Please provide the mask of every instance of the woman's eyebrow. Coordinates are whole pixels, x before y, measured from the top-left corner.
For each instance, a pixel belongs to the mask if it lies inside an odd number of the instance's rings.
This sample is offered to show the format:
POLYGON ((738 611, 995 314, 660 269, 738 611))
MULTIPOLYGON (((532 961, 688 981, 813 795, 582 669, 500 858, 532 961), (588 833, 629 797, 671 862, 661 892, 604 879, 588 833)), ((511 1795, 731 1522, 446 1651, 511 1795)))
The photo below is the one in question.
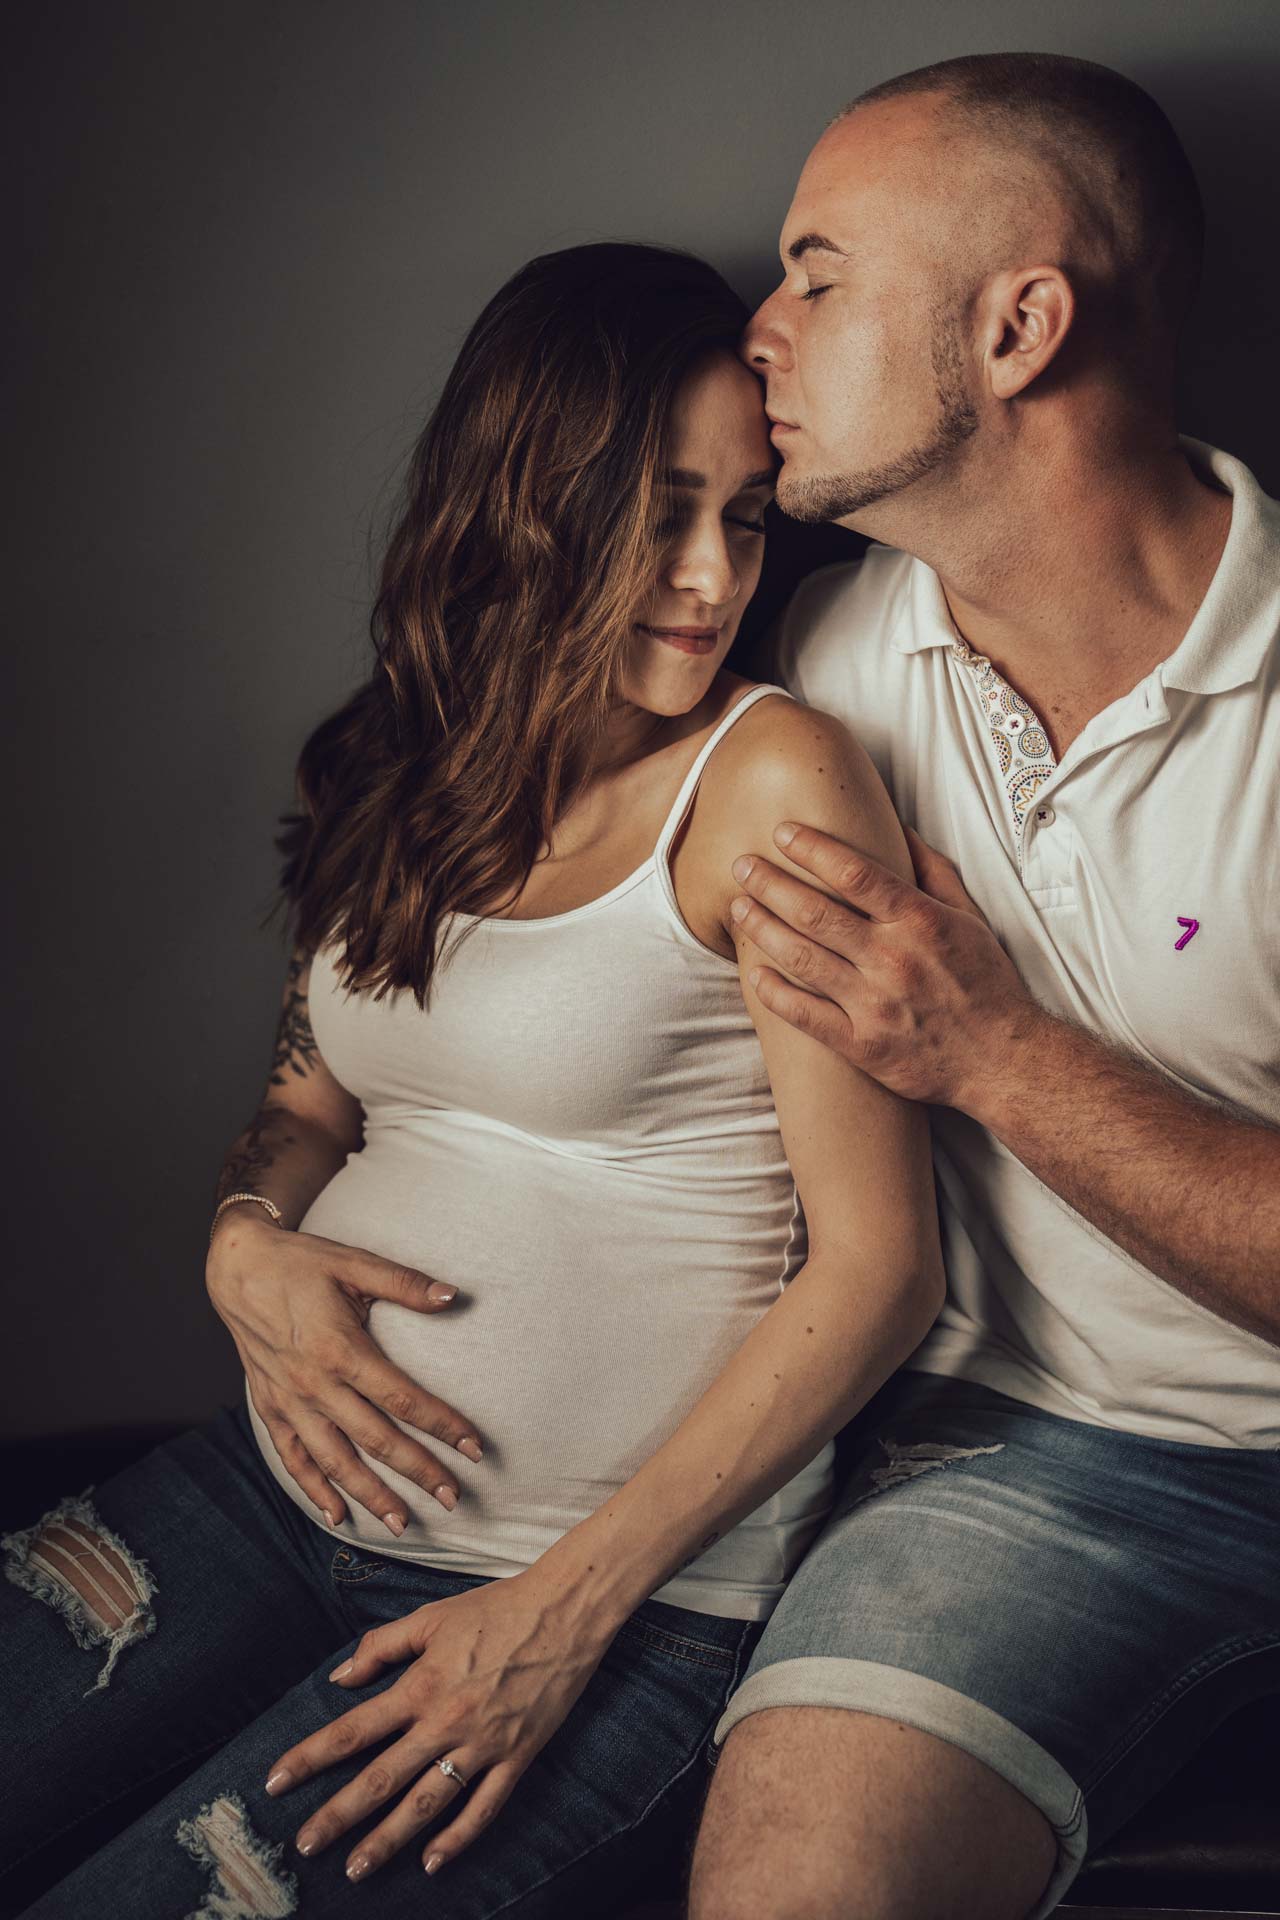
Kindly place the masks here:
MULTIPOLYGON (((695 470, 684 468, 671 468, 666 471, 663 477, 667 485, 697 490, 705 488, 708 483, 705 475, 695 470)), ((737 490, 744 491, 757 487, 774 485, 776 476, 774 469, 765 469, 747 476, 737 490)))

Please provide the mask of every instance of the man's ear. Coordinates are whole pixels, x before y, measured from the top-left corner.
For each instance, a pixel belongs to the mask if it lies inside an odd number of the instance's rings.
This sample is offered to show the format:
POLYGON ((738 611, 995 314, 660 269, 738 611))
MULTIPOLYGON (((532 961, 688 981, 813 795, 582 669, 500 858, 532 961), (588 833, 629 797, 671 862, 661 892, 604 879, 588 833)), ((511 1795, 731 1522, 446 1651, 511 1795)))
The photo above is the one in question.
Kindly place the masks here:
POLYGON ((983 294, 980 321, 985 373, 993 397, 1005 401, 1017 398, 1046 369, 1065 341, 1075 316, 1075 298, 1070 282, 1060 267, 1044 264, 1012 270, 994 277, 983 294))

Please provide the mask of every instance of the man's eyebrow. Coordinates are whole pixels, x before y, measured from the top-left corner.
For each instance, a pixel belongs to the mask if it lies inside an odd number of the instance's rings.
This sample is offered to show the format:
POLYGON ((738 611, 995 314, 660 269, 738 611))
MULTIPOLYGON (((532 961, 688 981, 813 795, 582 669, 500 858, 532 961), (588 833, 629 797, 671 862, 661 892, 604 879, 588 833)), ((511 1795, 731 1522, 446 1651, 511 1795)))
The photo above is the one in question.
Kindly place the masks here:
POLYGON ((793 261, 798 261, 809 251, 820 251, 835 254, 843 258, 849 257, 846 251, 837 245, 834 241, 819 233, 810 231, 802 235, 788 246, 787 255, 793 261))
MULTIPOLYGON (((699 471, 676 467, 666 470, 663 479, 666 485, 697 490, 707 487, 707 477, 699 471)), ((744 491, 754 488, 775 485, 776 472, 771 468, 758 471, 746 477, 738 491, 744 491)))

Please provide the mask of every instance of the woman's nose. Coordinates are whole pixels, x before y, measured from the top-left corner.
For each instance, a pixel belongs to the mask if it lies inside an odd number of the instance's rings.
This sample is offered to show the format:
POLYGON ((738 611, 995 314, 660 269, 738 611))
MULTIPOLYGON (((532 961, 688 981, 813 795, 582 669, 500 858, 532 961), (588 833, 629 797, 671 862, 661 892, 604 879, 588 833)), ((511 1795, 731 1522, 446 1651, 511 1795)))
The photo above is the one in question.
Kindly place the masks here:
POLYGON ((726 542, 721 538, 692 541, 674 554, 668 573, 668 581, 674 591, 695 592, 708 608, 728 605, 736 596, 741 582, 726 542))

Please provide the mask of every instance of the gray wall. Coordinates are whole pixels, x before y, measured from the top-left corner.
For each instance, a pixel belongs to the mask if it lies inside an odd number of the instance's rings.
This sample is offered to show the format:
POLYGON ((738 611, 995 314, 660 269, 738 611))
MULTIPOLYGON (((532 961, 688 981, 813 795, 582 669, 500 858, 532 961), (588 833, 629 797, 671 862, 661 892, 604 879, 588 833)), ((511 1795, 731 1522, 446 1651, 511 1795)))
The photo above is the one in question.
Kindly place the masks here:
POLYGON ((1204 183, 1213 225, 1208 275, 1187 369, 1184 425, 1241 455, 1280 492, 1272 338, 1280 284, 1274 240, 1280 12, 1275 0, 1054 0, 804 0, 400 4, 400 0, 279 0, 77 5, 53 0, 11 44, 5 126, 23 193, 14 338, 4 358, 14 456, 3 598, 11 609, 9 1038, 9 1366, 3 1418, 14 1435, 135 1420, 196 1421, 241 1387, 237 1354, 203 1292, 203 1253, 212 1189, 225 1148, 255 1108, 265 1078, 284 967, 278 936, 258 929, 275 881, 272 835, 302 738, 363 670, 370 534, 382 526, 402 460, 466 326, 500 281, 533 252, 599 237, 653 238, 702 250, 754 297, 774 282, 777 231, 807 147, 845 97, 889 74, 964 51, 1034 46, 1100 58, 1150 86, 1179 127, 1204 183))

